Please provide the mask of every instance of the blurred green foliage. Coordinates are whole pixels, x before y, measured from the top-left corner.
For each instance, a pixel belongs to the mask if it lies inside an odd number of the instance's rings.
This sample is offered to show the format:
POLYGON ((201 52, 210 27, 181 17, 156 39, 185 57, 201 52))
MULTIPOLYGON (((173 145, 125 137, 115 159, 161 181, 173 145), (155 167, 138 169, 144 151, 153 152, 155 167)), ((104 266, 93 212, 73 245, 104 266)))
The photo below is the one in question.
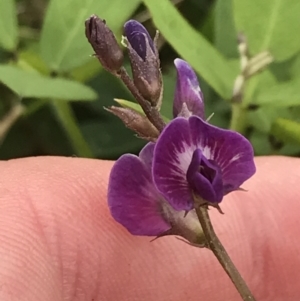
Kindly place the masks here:
POLYGON ((212 123, 225 128, 231 127, 242 132, 252 143, 257 155, 283 154, 300 157, 300 42, 298 36, 300 29, 300 0, 179 0, 175 1, 163 0, 0 0, 0 159, 39 155, 63 155, 115 159, 125 152, 138 152, 145 142, 139 139, 114 116, 105 111, 102 107, 114 104, 114 98, 133 101, 132 97, 120 82, 102 69, 98 61, 91 56, 93 52, 84 35, 84 20, 94 13, 105 19, 120 41, 123 23, 130 18, 136 19, 144 24, 153 36, 156 27, 162 35, 159 41, 164 84, 164 94, 162 114, 168 118, 172 118, 172 103, 176 77, 173 61, 176 57, 181 57, 189 62, 199 75, 200 84, 205 96, 207 117, 214 112, 212 123), (275 60, 263 70, 247 80, 241 102, 233 103, 233 89, 235 80, 240 73, 240 59, 238 49, 237 36, 241 31, 246 37, 251 57, 268 50, 275 60))

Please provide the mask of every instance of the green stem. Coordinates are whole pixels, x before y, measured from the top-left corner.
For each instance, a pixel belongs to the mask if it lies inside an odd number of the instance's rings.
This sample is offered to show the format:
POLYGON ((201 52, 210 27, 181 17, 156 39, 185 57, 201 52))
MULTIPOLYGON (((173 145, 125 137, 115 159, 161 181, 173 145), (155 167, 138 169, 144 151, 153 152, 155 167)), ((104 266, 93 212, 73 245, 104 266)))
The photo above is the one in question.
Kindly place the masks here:
POLYGON ((204 206, 200 206, 195 209, 200 223, 202 227, 206 240, 207 246, 214 254, 225 271, 230 278, 239 293, 244 301, 255 301, 255 299, 244 280, 243 279, 237 269, 234 265, 222 244, 215 233, 208 213, 208 209, 204 206))
POLYGON ((70 106, 67 102, 58 100, 53 100, 54 109, 55 108, 59 118, 65 129, 78 156, 83 157, 93 158, 94 157, 92 152, 89 146, 85 140, 79 128, 77 123, 73 112, 70 106))
POLYGON ((15 104, 10 110, 0 121, 0 146, 3 141, 6 135, 14 124, 24 113, 24 107, 20 104, 15 104))
POLYGON ((49 102, 49 100, 47 99, 37 99, 39 100, 34 100, 34 102, 32 104, 28 105, 24 113, 24 116, 27 117, 35 113, 36 112, 49 102))
POLYGON ((242 134, 244 134, 246 129, 247 123, 247 112, 246 108, 242 107, 242 104, 240 103, 232 103, 232 114, 230 124, 230 129, 238 132, 242 134))

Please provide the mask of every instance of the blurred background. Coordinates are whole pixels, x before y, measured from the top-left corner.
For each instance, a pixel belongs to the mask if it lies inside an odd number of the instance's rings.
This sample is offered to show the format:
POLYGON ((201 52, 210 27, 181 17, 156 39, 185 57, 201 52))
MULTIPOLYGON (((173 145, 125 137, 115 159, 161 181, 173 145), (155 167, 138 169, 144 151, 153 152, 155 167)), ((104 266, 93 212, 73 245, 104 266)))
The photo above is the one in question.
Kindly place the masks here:
MULTIPOLYGON (((157 28, 161 34, 159 41, 161 64, 164 80, 164 93, 162 115, 172 119, 172 104, 176 79, 174 59, 180 57, 188 61, 198 74, 201 88, 204 94, 207 116, 215 112, 210 122, 224 128, 230 128, 241 132, 252 142, 256 155, 268 155, 281 154, 300 157, 300 0, 143 0, 0 0, 0 159, 5 159, 41 155, 58 155, 115 159, 125 152, 137 153, 145 142, 135 137, 134 133, 126 128, 118 118, 105 111, 103 107, 115 104, 114 98, 135 101, 121 83, 101 67, 97 59, 91 57, 93 51, 84 34, 84 21, 93 13, 104 19, 120 41, 124 22, 131 18, 142 22, 153 37, 157 28), (256 71, 246 73, 241 68, 242 59, 237 38, 239 33, 243 33, 248 47, 246 55, 256 71), (238 95, 233 95, 234 87, 239 89, 238 95)), ((130 70, 128 60, 125 66, 130 70)))

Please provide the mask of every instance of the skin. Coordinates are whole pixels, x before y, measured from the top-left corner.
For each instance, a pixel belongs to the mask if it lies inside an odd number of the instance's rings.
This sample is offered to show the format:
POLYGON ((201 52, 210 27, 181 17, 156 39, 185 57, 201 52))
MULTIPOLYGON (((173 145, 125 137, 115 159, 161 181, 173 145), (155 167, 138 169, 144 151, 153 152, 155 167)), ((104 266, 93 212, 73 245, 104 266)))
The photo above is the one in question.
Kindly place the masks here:
MULTIPOLYGON (((73 300, 92 301, 109 300, 183 301, 187 300, 230 301, 241 300, 230 281, 210 251, 189 246, 173 237, 162 238, 152 242, 149 237, 134 237, 112 219, 107 208, 106 197, 108 177, 113 162, 73 158, 39 157, 0 162, 0 300, 57 301, 73 300)), ((221 215, 214 209, 210 210, 215 229, 228 252, 258 300, 298 301, 300 293, 300 242, 299 238, 300 218, 300 159, 278 157, 256 158, 257 174, 242 186, 249 192, 235 192, 225 197, 221 205, 225 215, 221 215)))

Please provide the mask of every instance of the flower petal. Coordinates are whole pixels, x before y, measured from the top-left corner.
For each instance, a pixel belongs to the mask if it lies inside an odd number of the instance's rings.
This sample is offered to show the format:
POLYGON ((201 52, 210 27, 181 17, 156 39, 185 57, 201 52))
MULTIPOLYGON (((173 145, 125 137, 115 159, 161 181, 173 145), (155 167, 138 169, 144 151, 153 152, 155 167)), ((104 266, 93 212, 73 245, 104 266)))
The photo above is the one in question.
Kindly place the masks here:
POLYGON ((193 206, 192 194, 186 178, 186 174, 190 164, 195 147, 192 143, 189 131, 189 124, 187 119, 179 117, 169 123, 162 132, 155 146, 153 161, 153 179, 159 191, 175 210, 190 210, 193 206))
POLYGON ((199 86, 199 82, 195 73, 188 63, 181 59, 175 59, 174 63, 176 67, 177 71, 177 81, 176 85, 175 96, 173 104, 173 112, 174 118, 178 116, 186 117, 186 118, 192 115, 196 115, 203 119, 205 118, 204 113, 204 109, 203 94, 199 86))
POLYGON ((154 151, 155 143, 150 142, 148 143, 147 143, 145 147, 140 151, 139 156, 139 157, 147 167, 150 172, 151 172, 154 151))
MULTIPOLYGON (((158 236, 171 228, 171 227, 162 216, 162 211, 161 198, 157 192, 151 178, 151 171, 148 165, 143 162, 140 158, 134 155, 126 154, 119 158, 113 167, 110 176, 108 192, 108 203, 111 213, 115 220, 124 226, 130 233, 135 235, 158 236)), ((145 151, 146 153, 149 149, 145 151)))
POLYGON ((213 161, 211 162, 204 157, 200 149, 196 149, 193 154, 192 160, 187 172, 187 180, 194 192, 198 194, 203 200, 212 203, 218 203, 222 201, 223 195, 223 190, 222 177, 220 169, 213 161))
POLYGON ((124 24, 124 28, 125 34, 131 46, 142 59, 144 60, 146 59, 147 47, 147 41, 155 54, 155 50, 153 41, 145 27, 142 24, 135 20, 129 20, 124 24))
POLYGON ((254 162, 254 155, 251 143, 239 133, 229 130, 222 129, 209 124, 196 116, 191 116, 189 119, 189 123, 192 142, 195 145, 200 149, 205 157, 210 160, 214 160, 220 168, 222 173, 223 187, 223 193, 226 194, 237 189, 249 178, 254 174, 256 170, 254 162))
POLYGON ((165 202, 165 215, 169 217, 170 223, 173 227, 158 237, 169 235, 173 235, 180 236, 184 238, 191 243, 198 245, 203 246, 205 242, 205 237, 202 228, 200 224, 195 210, 192 210, 187 213, 186 211, 177 211, 172 208, 169 203, 165 202))

